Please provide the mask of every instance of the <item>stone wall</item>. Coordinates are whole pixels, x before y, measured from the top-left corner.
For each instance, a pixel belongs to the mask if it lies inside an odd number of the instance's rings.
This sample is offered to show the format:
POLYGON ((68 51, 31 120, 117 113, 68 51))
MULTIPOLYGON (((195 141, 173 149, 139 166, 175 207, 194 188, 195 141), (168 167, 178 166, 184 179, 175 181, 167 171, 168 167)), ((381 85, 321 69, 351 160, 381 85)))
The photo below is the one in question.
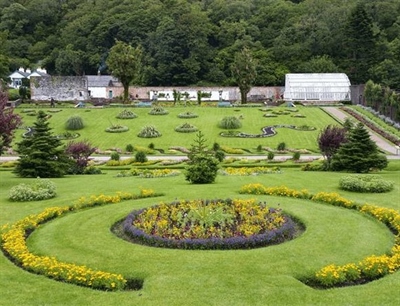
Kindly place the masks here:
POLYGON ((31 77, 30 81, 31 97, 32 100, 41 101, 47 101, 52 98, 58 101, 81 101, 85 100, 89 98, 88 89, 87 78, 83 76, 82 77, 62 76, 49 76, 47 77, 31 77))

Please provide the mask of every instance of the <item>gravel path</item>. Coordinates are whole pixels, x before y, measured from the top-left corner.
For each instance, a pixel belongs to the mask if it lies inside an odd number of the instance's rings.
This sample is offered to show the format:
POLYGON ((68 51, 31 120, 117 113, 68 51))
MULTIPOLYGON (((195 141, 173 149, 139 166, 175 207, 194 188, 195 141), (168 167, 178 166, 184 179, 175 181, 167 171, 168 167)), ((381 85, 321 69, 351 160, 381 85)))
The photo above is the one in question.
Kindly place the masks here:
MULTIPOLYGON (((376 143, 378 147, 390 155, 395 155, 400 156, 400 151, 398 147, 396 149, 396 146, 390 142, 389 142, 368 129, 372 140, 376 143)), ((349 115, 338 108, 336 107, 325 107, 324 110, 331 115, 337 119, 341 122, 344 122, 347 117, 349 117, 349 115)))

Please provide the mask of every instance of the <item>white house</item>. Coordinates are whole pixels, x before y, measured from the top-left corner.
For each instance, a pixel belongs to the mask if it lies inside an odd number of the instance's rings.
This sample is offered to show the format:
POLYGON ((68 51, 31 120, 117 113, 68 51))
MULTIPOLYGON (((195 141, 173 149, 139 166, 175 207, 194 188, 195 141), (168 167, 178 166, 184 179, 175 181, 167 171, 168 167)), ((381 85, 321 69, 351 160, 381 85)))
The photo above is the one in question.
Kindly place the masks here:
POLYGON ((112 87, 121 87, 122 85, 118 80, 118 79, 110 75, 102 75, 98 74, 100 75, 87 75, 86 78, 87 78, 89 95, 92 98, 106 98, 110 99, 114 97, 115 93, 113 91, 112 87))
POLYGON ((351 100, 351 84, 347 75, 343 73, 295 73, 291 74, 286 74, 285 79, 285 84, 284 99, 290 101, 303 101, 307 100, 314 101, 338 101, 351 100))
POLYGON ((8 85, 13 88, 19 88, 22 84, 22 80, 25 79, 30 79, 30 77, 35 76, 48 76, 46 69, 39 68, 35 70, 31 71, 30 69, 25 69, 21 67, 10 75, 9 76, 11 83, 8 85))

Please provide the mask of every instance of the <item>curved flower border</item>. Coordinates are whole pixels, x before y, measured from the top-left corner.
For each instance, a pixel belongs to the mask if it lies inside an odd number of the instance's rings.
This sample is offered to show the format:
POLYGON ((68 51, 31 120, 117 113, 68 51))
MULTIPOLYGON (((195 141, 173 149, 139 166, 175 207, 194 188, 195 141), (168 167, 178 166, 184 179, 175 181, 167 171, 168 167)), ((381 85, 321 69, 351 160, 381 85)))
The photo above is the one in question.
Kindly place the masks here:
POLYGON ((129 287, 136 290, 141 289, 143 282, 141 279, 126 279, 120 274, 106 272, 93 270, 87 267, 59 261, 54 257, 36 255, 30 252, 26 244, 26 240, 30 233, 44 223, 73 211, 79 210, 85 208, 118 203, 125 200, 153 197, 163 195, 155 193, 152 189, 142 189, 138 195, 120 192, 111 196, 101 195, 88 198, 82 197, 73 206, 57 207, 52 207, 48 208, 36 215, 31 215, 24 218, 11 225, 7 224, 2 227, 1 244, 1 249, 8 258, 18 266, 30 272, 46 276, 55 280, 100 290, 113 291, 126 289, 129 287))
POLYGON ((267 126, 262 128, 262 134, 249 134, 244 132, 236 131, 220 132, 219 135, 223 137, 229 137, 250 138, 262 138, 275 136, 277 133, 275 129, 276 128, 288 128, 300 131, 313 131, 317 129, 315 127, 305 126, 300 126, 300 127, 293 125, 289 125, 279 124, 281 125, 277 125, 267 126))
POLYGON ((324 288, 338 287, 348 285, 354 285, 369 282, 395 272, 400 269, 400 214, 398 211, 369 204, 359 204, 353 201, 348 200, 335 193, 320 192, 314 195, 311 194, 306 190, 297 191, 284 186, 278 187, 266 187, 261 184, 250 184, 242 186, 239 192, 243 194, 269 195, 278 196, 284 196, 309 200, 356 210, 362 213, 368 214, 386 225, 395 234, 395 243, 390 253, 378 256, 372 255, 365 258, 358 263, 351 263, 340 266, 340 265, 331 264, 317 271, 313 277, 303 282, 309 285, 324 288))

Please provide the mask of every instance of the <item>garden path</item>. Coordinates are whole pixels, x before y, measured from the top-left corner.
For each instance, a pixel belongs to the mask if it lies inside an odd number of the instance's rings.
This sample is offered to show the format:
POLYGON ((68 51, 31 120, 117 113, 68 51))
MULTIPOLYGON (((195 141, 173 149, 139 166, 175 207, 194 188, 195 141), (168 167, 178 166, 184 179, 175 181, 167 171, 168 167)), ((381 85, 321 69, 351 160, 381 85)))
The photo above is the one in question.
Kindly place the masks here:
MULTIPOLYGON (((400 148, 389 142, 376 134, 369 129, 368 129, 371 139, 376 143, 379 148, 391 155, 398 156, 400 156, 400 148)), ((341 122, 344 122, 347 117, 349 117, 349 115, 338 108, 336 107, 325 107, 324 110, 332 116, 334 117, 341 122)))

